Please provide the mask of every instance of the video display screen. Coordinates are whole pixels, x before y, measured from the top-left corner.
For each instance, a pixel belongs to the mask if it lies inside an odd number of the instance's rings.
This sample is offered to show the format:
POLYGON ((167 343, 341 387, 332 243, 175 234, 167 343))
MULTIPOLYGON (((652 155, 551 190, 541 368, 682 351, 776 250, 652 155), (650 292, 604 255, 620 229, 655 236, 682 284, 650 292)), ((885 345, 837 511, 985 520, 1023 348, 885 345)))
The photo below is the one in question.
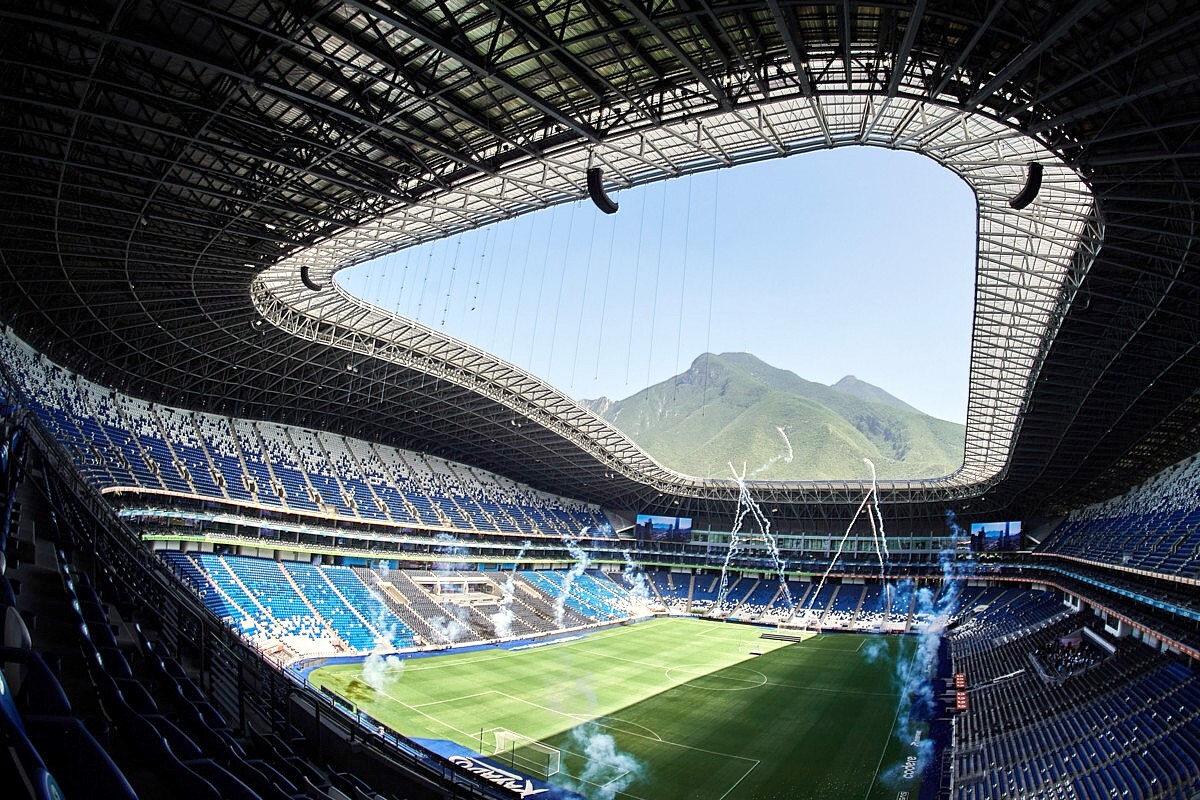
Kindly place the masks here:
POLYGON ((665 541, 686 542, 690 541, 692 525, 692 518, 663 516, 639 514, 636 519, 636 526, 637 538, 655 541, 665 541))
POLYGON ((976 552, 1003 552, 1020 550, 1022 545, 1022 523, 1018 521, 1004 521, 1000 522, 974 523, 971 526, 971 549, 976 552))

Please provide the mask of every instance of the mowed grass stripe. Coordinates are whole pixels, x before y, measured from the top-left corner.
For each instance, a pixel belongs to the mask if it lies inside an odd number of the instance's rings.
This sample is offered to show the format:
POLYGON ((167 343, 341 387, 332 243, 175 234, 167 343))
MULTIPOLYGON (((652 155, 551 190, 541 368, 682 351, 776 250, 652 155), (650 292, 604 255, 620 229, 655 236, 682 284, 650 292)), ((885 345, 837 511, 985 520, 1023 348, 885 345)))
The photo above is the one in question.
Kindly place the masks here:
MULTIPOLYGON (((634 755, 643 767, 618 797, 703 800, 748 800, 752 798, 852 798, 868 797, 897 707, 890 679, 892 663, 912 648, 898 637, 885 639, 892 656, 868 665, 857 651, 864 637, 848 635, 818 637, 798 644, 759 639, 760 629, 687 619, 662 619, 532 649, 479 651, 410 661, 382 696, 361 682, 362 665, 339 665, 314 671, 311 681, 344 695, 367 713, 407 736, 450 739, 476 750, 482 732, 502 727, 561 748, 565 773, 583 774, 587 734, 611 735, 620 751, 634 755)), ((587 785, 575 782, 575 788, 594 795, 587 785)), ((594 782, 614 779, 602 771, 594 782)))

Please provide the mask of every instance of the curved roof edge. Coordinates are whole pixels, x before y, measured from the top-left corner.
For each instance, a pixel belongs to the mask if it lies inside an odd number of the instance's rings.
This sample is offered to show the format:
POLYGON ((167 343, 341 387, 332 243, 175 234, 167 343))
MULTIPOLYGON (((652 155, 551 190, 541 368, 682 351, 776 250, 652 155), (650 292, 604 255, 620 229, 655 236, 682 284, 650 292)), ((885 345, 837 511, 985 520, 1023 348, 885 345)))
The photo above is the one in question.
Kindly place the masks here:
MULTIPOLYGON (((645 184, 679 175, 833 147, 867 145, 908 150, 928 156, 966 180, 976 196, 978 211, 975 303, 964 465, 952 475, 932 479, 879 481, 883 495, 945 501, 980 495, 1001 478, 1010 458, 1024 406, 1048 346, 1103 238, 1092 192, 1080 176, 1037 140, 1001 123, 948 106, 901 97, 837 94, 755 104, 659 128, 633 129, 594 145, 586 141, 565 145, 549 158, 515 162, 499 173, 483 175, 304 250, 266 270, 251 284, 252 301, 265 320, 287 333, 312 342, 420 371, 487 397, 513 412, 514 416, 550 430, 623 479, 660 494, 721 501, 736 499, 736 480, 687 476, 658 464, 624 434, 536 376, 481 349, 350 296, 332 280, 335 272, 377 255, 586 196, 586 168, 601 163, 621 187, 645 184), (1016 211, 1008 202, 1024 188, 1031 162, 1043 166, 1041 189, 1030 206, 1016 211)), ((870 481, 750 481, 747 485, 782 502, 819 502, 870 481)))

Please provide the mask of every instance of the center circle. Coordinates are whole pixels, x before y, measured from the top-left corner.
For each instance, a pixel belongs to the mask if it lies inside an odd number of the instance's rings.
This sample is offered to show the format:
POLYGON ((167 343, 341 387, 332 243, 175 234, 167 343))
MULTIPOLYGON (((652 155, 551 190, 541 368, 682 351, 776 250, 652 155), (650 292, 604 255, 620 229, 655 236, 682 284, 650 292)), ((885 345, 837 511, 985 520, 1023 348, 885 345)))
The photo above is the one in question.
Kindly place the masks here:
POLYGON ((745 667, 733 666, 723 668, 713 671, 712 665, 705 664, 676 665, 663 671, 665 676, 676 684, 713 691, 741 691, 755 688, 767 684, 767 678, 763 673, 745 667))

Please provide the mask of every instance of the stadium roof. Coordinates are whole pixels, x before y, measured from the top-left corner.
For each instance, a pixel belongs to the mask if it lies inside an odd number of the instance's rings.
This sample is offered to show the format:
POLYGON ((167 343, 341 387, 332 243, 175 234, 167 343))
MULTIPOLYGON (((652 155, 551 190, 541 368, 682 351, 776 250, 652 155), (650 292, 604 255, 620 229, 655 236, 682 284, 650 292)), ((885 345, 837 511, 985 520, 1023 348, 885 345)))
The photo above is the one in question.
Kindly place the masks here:
MULTIPOLYGON (((48 356, 108 386, 163 403, 345 431, 485 467, 537 486, 631 511, 679 509, 698 517, 729 514, 739 493, 731 481, 687 479, 657 465, 618 433, 536 378, 433 331, 388 316, 340 293, 331 272, 386 251, 582 196, 587 166, 602 166, 612 187, 824 147, 862 143, 921 151, 964 176, 980 201, 980 237, 966 465, 947 480, 883 483, 884 501, 909 504, 915 516, 952 504, 975 513, 1041 514, 1111 495, 1200 448, 1200 300, 1195 266, 1200 146, 1200 12, 1185 2, 785 2, 412 2, 161 2, 30 2, 0 12, 0 204, 0 320, 48 356), (1009 207, 1028 179, 1028 161, 1045 166, 1042 188, 1028 209, 1009 207)), ((851 481, 755 486, 783 517, 830 513, 862 497, 862 486, 851 481)))

